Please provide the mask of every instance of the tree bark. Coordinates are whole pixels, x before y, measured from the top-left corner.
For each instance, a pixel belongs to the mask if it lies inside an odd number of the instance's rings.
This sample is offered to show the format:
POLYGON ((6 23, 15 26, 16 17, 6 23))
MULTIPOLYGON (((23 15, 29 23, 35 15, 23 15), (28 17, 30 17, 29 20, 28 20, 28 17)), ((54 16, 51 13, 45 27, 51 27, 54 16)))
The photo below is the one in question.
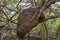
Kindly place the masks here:
POLYGON ((43 12, 53 3, 55 3, 55 0, 50 0, 46 2, 45 1, 45 5, 44 3, 41 7, 33 8, 24 9, 20 14, 18 18, 17 27, 16 29, 18 38, 21 39, 23 39, 25 35, 29 32, 35 27, 36 27, 37 24, 45 21, 45 15, 44 17, 43 12))

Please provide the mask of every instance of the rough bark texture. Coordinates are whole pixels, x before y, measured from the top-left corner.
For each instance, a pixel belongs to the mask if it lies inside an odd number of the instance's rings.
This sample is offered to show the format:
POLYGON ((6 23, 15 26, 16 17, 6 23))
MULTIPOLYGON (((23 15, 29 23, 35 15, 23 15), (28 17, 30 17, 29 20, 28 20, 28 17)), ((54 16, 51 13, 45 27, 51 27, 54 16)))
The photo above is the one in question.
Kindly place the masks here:
POLYGON ((24 9, 20 14, 18 18, 18 20, 17 24, 18 22, 16 30, 17 31, 17 35, 19 39, 23 39, 26 34, 30 31, 31 31, 32 28, 36 27, 37 24, 43 22, 44 22, 45 18, 46 17, 42 14, 51 4, 55 3, 56 0, 49 0, 45 2, 44 2, 41 7, 37 8, 32 8, 24 9), (40 9, 40 10, 39 11, 39 9, 40 9))
MULTIPOLYGON (((24 10, 20 13, 20 14, 18 18, 17 30, 16 28, 17 32, 17 34, 20 40, 21 39, 26 35, 26 32, 27 34, 30 30, 31 32, 31 30, 34 26, 35 28, 38 23, 43 21, 45 19, 41 17, 39 18, 38 13, 39 15, 39 11, 38 8, 29 8, 24 10), (40 19, 41 21, 38 20, 40 19)), ((44 17, 43 14, 42 16, 44 17)))

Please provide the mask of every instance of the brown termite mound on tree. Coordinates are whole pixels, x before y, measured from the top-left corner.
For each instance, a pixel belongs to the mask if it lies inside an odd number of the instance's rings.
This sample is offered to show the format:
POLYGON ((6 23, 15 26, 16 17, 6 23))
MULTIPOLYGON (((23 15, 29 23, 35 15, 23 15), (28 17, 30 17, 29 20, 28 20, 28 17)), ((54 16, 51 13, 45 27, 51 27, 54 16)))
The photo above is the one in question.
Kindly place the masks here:
POLYGON ((26 34, 32 30, 32 28, 36 27, 37 24, 42 22, 44 19, 45 18, 43 14, 40 16, 39 17, 40 12, 39 14, 39 9, 37 8, 27 8, 29 9, 24 9, 20 14, 18 17, 17 28, 16 29, 18 38, 21 39, 23 39, 26 34))

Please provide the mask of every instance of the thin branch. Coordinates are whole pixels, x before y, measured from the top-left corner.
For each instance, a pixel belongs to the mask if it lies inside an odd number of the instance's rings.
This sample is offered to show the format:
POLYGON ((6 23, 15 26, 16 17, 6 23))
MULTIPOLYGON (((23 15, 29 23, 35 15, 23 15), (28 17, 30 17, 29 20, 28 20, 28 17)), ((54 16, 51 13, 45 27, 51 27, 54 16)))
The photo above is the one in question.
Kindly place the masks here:
POLYGON ((59 26, 56 33, 56 38, 58 38, 60 29, 60 24, 59 26))
POLYGON ((7 19, 4 17, 0 16, 0 18, 7 19))
POLYGON ((10 20, 8 23, 9 28, 13 31, 16 32, 14 28, 12 26, 10 20))
MULTIPOLYGON (((18 14, 18 12, 17 12, 9 19, 12 20, 12 18, 18 14)), ((19 15, 20 15, 23 10, 24 9, 20 10, 19 15)))
POLYGON ((55 0, 47 0, 49 1, 45 1, 45 3, 41 6, 43 7, 39 8, 40 10, 40 14, 38 14, 39 16, 40 17, 43 12, 48 8, 49 8, 51 4, 55 3, 55 0))
MULTIPOLYGON (((22 10, 18 8, 19 3, 23 0, 19 0, 18 5, 17 3, 16 7, 18 11, 19 11, 22 10), (19 9, 20 10, 18 10, 18 9, 19 9)), ((21 6, 19 7, 21 8, 21 6)))
POLYGON ((46 31, 46 40, 48 40, 48 29, 45 23, 43 23, 46 31))
MULTIPOLYGON (((6 22, 7 21, 7 18, 4 18, 4 17, 0 16, 1 18, 3 18, 3 20, 2 19, 0 19, 1 22, 6 22), (6 20, 6 21, 5 21, 6 20)), ((14 22, 15 20, 8 20, 11 21, 12 23, 17 24, 16 22, 14 22)), ((17 20, 17 19, 16 19, 17 20)))
POLYGON ((19 11, 12 9, 9 8, 5 6, 0 4, 0 8, 1 7, 5 8, 11 11, 18 12, 19 14, 19 11))
POLYGON ((44 21, 51 20, 51 19, 60 18, 60 16, 51 16, 47 18, 46 17, 44 21))
POLYGON ((8 21, 8 19, 9 19, 7 14, 2 10, 1 10, 6 17, 8 21))
MULTIPOLYGON (((19 0, 18 4, 16 6, 17 10, 20 11, 21 9, 18 10, 18 7, 19 3, 23 0, 19 0)), ((10 19, 11 21, 12 19, 16 14, 20 13, 21 12, 16 12, 10 19)))
MULTIPOLYGON (((50 16, 46 18, 42 21, 43 22, 45 22, 52 19, 59 18, 60 18, 60 16, 50 16)), ((41 23, 41 22, 40 22, 40 23, 41 23)))
POLYGON ((14 21, 19 20, 17 19, 13 19, 15 20, 11 20, 14 21))

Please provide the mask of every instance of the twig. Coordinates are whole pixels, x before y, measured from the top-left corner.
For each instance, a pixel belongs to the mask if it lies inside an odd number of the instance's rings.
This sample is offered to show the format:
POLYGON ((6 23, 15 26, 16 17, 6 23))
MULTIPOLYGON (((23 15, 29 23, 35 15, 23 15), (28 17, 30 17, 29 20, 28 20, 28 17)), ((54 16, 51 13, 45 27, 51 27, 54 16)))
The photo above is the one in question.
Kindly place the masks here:
POLYGON ((45 21, 52 19, 59 18, 60 16, 52 16, 45 18, 44 22, 45 21))
POLYGON ((59 26, 56 33, 56 37, 57 39, 59 34, 60 28, 60 24, 59 26))
POLYGON ((5 6, 0 4, 0 8, 1 7, 5 8, 11 11, 18 12, 19 14, 19 11, 12 9, 9 8, 5 6))
POLYGON ((9 19, 7 14, 1 9, 1 10, 6 17, 8 21, 8 19, 9 19))
POLYGON ((45 23, 43 23, 46 31, 46 40, 48 40, 48 29, 45 23))

